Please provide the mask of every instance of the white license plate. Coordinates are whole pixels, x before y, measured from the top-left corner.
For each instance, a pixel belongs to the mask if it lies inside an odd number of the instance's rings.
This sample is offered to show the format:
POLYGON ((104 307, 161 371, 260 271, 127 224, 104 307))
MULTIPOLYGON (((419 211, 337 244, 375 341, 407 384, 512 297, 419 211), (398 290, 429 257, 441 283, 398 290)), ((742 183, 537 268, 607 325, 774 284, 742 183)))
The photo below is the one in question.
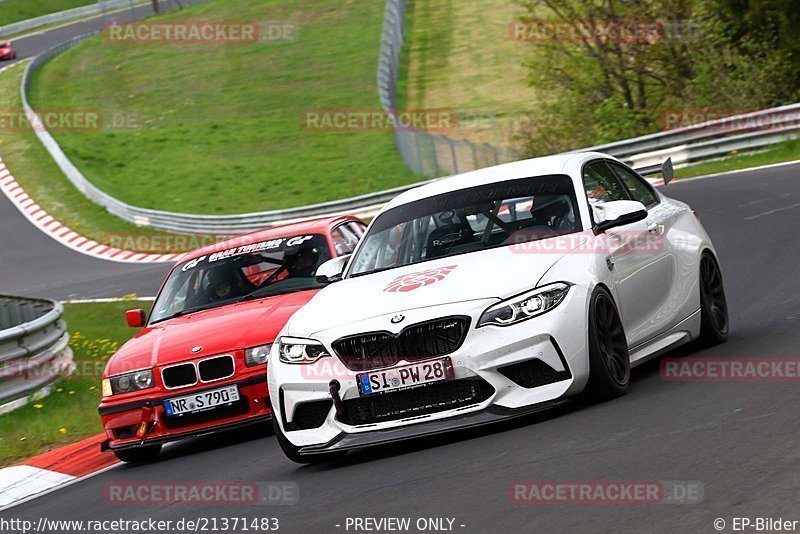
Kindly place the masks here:
POLYGON ((202 411, 221 406, 230 404, 239 400, 240 398, 237 385, 230 386, 166 400, 164 401, 164 405, 167 416, 174 416, 202 411))
POLYGON ((418 363, 396 368, 366 373, 361 373, 356 376, 360 395, 365 396, 383 393, 390 391, 408 388, 434 382, 449 380, 454 378, 454 371, 450 357, 418 363))

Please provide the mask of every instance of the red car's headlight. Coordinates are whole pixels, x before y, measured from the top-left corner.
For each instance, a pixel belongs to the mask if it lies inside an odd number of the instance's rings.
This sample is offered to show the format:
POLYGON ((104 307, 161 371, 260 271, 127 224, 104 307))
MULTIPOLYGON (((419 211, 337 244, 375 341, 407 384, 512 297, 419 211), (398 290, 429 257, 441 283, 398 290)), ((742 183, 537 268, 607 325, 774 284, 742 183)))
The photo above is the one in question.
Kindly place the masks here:
POLYGON ((150 388, 155 386, 152 369, 146 369, 120 375, 113 376, 102 381, 102 392, 104 396, 115 395, 150 388))
POLYGON ((245 350, 245 362, 248 367, 265 364, 272 348, 272 343, 252 348, 245 350))

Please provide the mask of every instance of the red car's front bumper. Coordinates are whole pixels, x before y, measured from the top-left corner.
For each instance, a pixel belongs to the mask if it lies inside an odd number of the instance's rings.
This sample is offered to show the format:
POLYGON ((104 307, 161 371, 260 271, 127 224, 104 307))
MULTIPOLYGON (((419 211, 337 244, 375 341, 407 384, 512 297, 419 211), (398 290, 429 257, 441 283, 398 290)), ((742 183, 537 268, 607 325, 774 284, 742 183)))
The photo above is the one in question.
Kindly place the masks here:
POLYGON ((116 450, 168 442, 184 438, 218 432, 269 420, 271 413, 265 374, 256 374, 245 378, 237 377, 197 387, 187 388, 176 391, 155 391, 132 400, 128 398, 116 402, 105 399, 98 408, 107 438, 102 448, 116 450), (195 414, 189 414, 179 417, 167 417, 163 402, 168 399, 219 388, 228 385, 238 385, 240 400, 232 405, 213 409, 195 414))

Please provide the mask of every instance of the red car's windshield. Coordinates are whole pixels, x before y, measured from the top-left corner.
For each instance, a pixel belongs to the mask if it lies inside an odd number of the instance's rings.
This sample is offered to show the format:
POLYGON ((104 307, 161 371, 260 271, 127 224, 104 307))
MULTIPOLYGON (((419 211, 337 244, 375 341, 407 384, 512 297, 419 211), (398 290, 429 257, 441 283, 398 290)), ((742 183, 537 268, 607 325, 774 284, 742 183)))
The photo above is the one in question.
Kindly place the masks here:
POLYGON ((177 316, 238 302, 245 299, 258 298, 323 287, 315 279, 315 273, 320 264, 331 258, 327 241, 323 235, 307 235, 281 238, 226 248, 182 263, 174 268, 155 302, 151 317, 151 323, 177 316))

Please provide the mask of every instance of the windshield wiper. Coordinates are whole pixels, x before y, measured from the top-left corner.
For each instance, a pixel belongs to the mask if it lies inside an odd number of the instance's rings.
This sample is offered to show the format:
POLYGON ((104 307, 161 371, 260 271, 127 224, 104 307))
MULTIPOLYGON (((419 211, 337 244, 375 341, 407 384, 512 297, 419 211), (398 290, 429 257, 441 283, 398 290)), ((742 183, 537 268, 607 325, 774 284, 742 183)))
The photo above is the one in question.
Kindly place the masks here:
POLYGON ((417 263, 421 263, 419 261, 401 265, 395 265, 383 267, 363 272, 354 273, 350 276, 355 277, 377 273, 385 271, 392 269, 403 267, 417 263))
POLYGON ((295 293, 310 290, 315 288, 311 287, 306 287, 304 288, 299 288, 289 289, 281 291, 271 294, 266 294, 257 291, 244 296, 236 302, 242 302, 256 300, 284 294, 295 293))

